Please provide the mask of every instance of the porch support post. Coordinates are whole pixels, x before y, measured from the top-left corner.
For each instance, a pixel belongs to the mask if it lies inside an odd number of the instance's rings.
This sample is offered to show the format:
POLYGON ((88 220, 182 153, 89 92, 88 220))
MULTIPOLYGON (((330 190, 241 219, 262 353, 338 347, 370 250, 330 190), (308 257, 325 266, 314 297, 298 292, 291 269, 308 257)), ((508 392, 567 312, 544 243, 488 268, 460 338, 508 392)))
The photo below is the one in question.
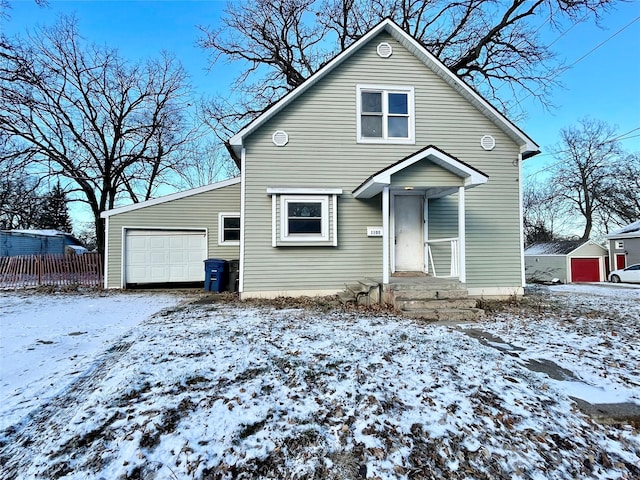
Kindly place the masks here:
POLYGON ((459 239, 458 243, 459 247, 459 281, 466 284, 466 243, 465 210, 465 187, 459 187, 458 202, 458 235, 459 239))
POLYGON ((383 263, 383 284, 389 284, 390 274, 389 276, 390 240, 390 222, 389 218, 390 208, 390 203, 389 186, 384 186, 382 193, 382 210, 383 232, 383 253, 382 257, 383 263))

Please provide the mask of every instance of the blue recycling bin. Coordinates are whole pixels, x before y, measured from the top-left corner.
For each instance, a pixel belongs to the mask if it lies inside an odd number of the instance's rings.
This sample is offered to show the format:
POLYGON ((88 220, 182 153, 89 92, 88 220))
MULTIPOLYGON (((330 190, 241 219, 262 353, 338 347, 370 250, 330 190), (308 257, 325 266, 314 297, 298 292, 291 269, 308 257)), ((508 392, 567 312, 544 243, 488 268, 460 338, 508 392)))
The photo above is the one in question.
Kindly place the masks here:
POLYGON ((205 269, 205 273, 204 290, 209 291, 222 292, 226 286, 227 268, 228 263, 226 260, 218 259, 208 259, 204 261, 205 269))

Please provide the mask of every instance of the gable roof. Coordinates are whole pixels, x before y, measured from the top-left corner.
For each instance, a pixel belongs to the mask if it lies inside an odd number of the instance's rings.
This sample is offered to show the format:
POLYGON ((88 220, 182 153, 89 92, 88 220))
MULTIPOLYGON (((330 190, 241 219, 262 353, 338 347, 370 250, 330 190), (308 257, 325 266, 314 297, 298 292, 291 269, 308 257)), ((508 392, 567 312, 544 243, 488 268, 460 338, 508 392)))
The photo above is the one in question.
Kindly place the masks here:
POLYGON ((213 190, 240 183, 240 177, 235 177, 230 179, 195 188, 159 197, 145 201, 105 211, 101 213, 101 218, 106 218, 114 215, 136 210, 154 205, 160 204, 213 190))
POLYGON ((355 198, 370 198, 381 192, 385 185, 391 184, 391 176, 423 159, 428 159, 428 160, 463 179, 465 187, 470 187, 488 182, 488 176, 483 173, 479 170, 459 160, 455 157, 432 145, 430 145, 373 174, 354 190, 353 194, 355 198))
POLYGON ((520 151, 524 159, 539 153, 539 146, 520 129, 511 122, 476 91, 468 85, 447 68, 443 63, 432 54, 418 41, 407 33, 388 17, 335 57, 322 68, 312 75, 301 85, 283 97, 237 133, 230 138, 229 144, 232 151, 239 159, 244 139, 298 97, 347 59, 373 38, 381 33, 386 32, 401 44, 474 106, 516 143, 520 146, 520 151))
POLYGON ((584 246, 590 244, 601 248, 604 254, 608 251, 605 248, 597 244, 590 240, 586 241, 580 240, 562 240, 564 241, 544 242, 536 243, 525 249, 524 254, 525 256, 548 255, 568 255, 575 252, 584 246))
POLYGON ((606 236, 607 239, 624 238, 631 238, 640 237, 640 220, 632 223, 626 226, 612 232, 606 236))

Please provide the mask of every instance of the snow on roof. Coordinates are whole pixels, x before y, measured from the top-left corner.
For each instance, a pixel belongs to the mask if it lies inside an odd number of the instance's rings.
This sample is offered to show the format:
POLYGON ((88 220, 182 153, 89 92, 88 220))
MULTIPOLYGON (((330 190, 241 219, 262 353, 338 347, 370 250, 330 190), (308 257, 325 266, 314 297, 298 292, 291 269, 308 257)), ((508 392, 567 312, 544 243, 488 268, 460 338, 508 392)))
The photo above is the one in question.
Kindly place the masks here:
POLYGON ((616 230, 612 231, 607 237, 608 238, 619 235, 625 235, 634 233, 638 233, 640 236, 640 219, 626 226, 616 230))
POLYGON ((567 241, 544 242, 535 244, 527 248, 524 253, 526 255, 565 255, 570 253, 586 242, 579 240, 565 240, 567 241))
POLYGON ((17 233, 34 235, 47 236, 68 236, 72 234, 53 229, 22 229, 20 230, 12 230, 8 231, 17 233))

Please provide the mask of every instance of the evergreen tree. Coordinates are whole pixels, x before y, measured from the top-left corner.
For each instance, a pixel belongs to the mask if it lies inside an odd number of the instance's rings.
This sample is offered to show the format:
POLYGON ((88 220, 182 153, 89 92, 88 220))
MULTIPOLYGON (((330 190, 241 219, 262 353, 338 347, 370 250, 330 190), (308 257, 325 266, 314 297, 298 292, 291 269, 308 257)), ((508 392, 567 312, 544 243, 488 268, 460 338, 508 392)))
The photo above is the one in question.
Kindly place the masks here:
POLYGON ((58 182, 49 193, 44 196, 42 210, 39 221, 39 227, 45 229, 54 229, 69 233, 73 231, 70 217, 68 212, 67 199, 66 194, 58 182))

